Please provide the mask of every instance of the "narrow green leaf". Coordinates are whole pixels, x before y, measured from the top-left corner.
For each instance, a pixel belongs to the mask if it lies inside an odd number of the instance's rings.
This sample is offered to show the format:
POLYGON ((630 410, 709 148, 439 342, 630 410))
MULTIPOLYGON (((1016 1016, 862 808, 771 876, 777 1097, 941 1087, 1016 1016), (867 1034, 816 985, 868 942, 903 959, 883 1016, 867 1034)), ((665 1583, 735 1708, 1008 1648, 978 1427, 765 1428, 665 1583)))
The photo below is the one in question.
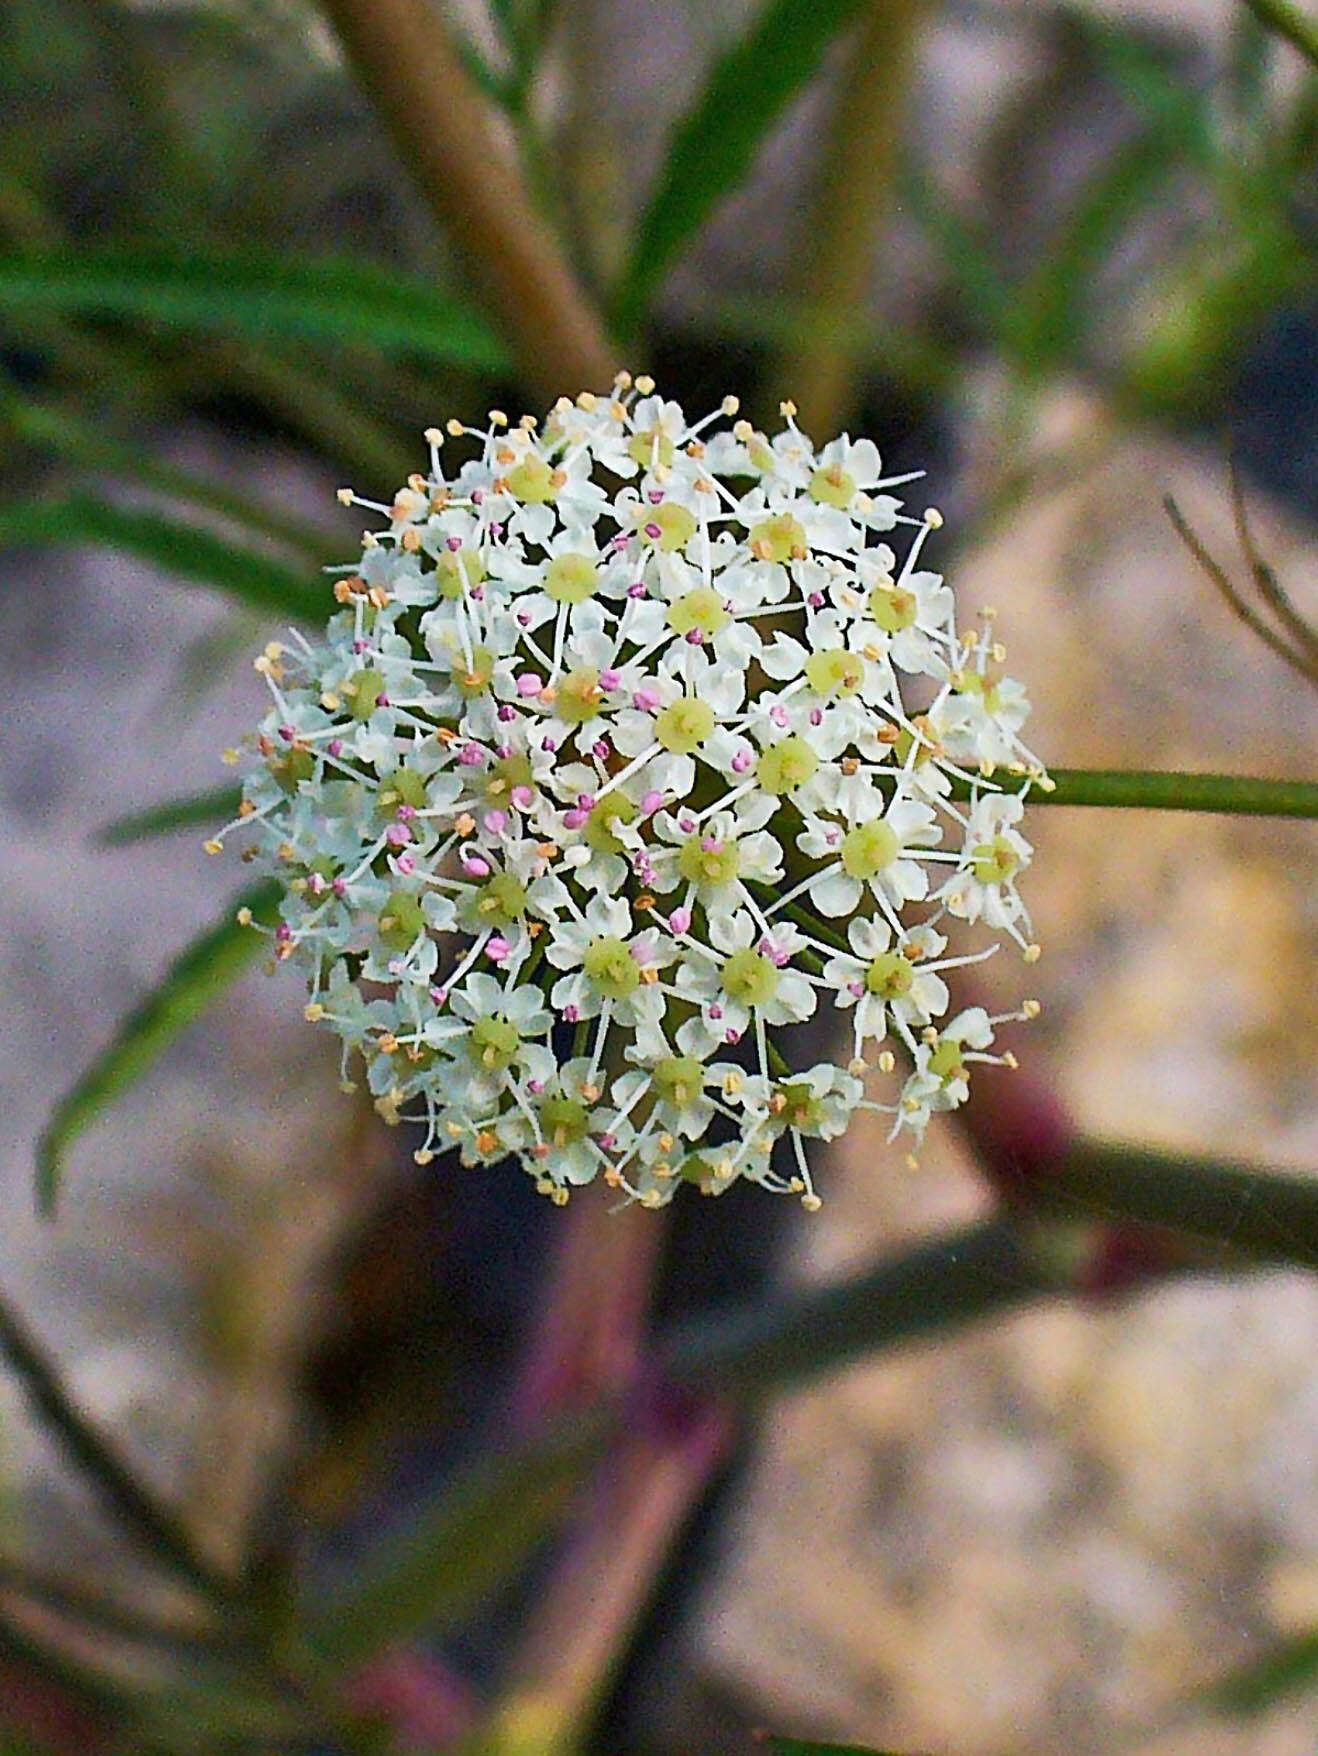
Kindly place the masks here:
POLYGON ((95 839, 99 845, 107 847, 129 845, 155 836, 229 820, 235 816, 241 799, 241 789, 230 784, 200 793, 165 801, 158 805, 112 820, 98 831, 95 839))
POLYGON ((268 342, 295 339, 339 348, 356 342, 440 364, 497 372, 508 365, 504 349, 478 315, 427 282, 363 261, 344 258, 320 260, 270 251, 221 252, 114 249, 0 256, 0 310, 38 310, 144 320, 183 330, 203 329, 268 342))
POLYGON ((1125 96, 1155 124, 1159 132, 1206 170, 1215 171, 1222 167, 1223 153, 1214 124, 1211 95, 1206 91, 1197 91, 1168 69, 1147 42, 1129 29, 1076 11, 1071 16, 1095 55, 1125 96))
POLYGON ((261 610, 313 620, 323 619, 330 600, 328 591, 293 567, 162 513, 123 507, 83 494, 0 507, 0 545, 96 544, 126 552, 187 582, 208 586, 261 610))
POLYGON ((1243 1666, 1211 1685, 1201 1696, 1205 1703, 1225 1715, 1244 1718, 1266 1711, 1278 1700, 1291 1693, 1318 1685, 1318 1629, 1280 1643, 1251 1663, 1243 1666))
POLYGON ((1010 318, 1012 294, 1007 279, 987 238, 976 224, 963 215, 925 169, 912 162, 904 170, 899 181, 902 200, 942 259, 948 277, 978 321, 991 334, 998 335, 1010 318))
POLYGON ((379 1651, 419 1633, 452 1629, 522 1566, 559 1523, 587 1466, 599 1455, 609 1424, 608 1414, 598 1411, 584 1415, 519 1450, 484 1456, 363 1559, 342 1590, 325 1590, 315 1611, 308 1609, 308 1641, 331 1664, 359 1664, 379 1651))
POLYGON ((740 186, 772 125, 815 73, 829 44, 857 16, 861 0, 768 0, 745 36, 718 59, 693 106, 677 124, 665 162, 639 227, 615 302, 615 319, 623 335, 634 334, 667 270, 720 201, 740 186))
MULTIPOLYGON (((1123 808, 1318 819, 1318 783, 1172 771, 1050 769, 1054 789, 1046 792, 1026 779, 998 773, 994 781, 1005 790, 1020 790, 1028 786, 1031 807, 1041 805, 1123 808)), ((953 780, 953 797, 968 797, 969 783, 953 780)))
MULTIPOLYGON (((131 1085, 196 1016, 246 969, 265 943, 261 935, 239 925, 232 910, 223 920, 191 943, 170 968, 162 982, 123 1023, 112 1042, 61 1103, 39 1141, 37 1152, 37 1201, 42 1214, 54 1213, 63 1158, 71 1144, 117 1095, 131 1085)), ((251 910, 255 919, 268 924, 276 919, 281 887, 271 879, 247 890, 237 901, 251 910)))

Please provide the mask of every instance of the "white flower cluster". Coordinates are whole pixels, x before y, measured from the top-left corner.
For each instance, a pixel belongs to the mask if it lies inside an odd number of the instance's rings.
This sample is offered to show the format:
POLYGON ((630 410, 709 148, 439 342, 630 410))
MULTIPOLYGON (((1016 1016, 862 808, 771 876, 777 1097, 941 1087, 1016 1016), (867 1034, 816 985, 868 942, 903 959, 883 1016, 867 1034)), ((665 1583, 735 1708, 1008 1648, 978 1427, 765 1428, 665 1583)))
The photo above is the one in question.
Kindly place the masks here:
POLYGON ((431 470, 409 478, 354 567, 335 570, 336 613, 322 641, 271 645, 257 661, 273 696, 238 820, 287 885, 275 949, 310 970, 309 1018, 325 1020, 362 1058, 381 1113, 425 1120, 420 1163, 451 1147, 469 1164, 516 1156, 555 1201, 596 1177, 655 1208, 685 1181, 716 1194, 743 1177, 818 1206, 803 1141, 840 1136, 859 1108, 883 1109, 918 1139, 931 1113, 964 1102, 970 1064, 989 1060, 996 1019, 975 1007, 949 1020, 944 969, 991 953, 949 957, 941 925, 954 915, 1010 936, 1033 958, 1017 877, 1031 857, 1020 831, 1025 790, 1048 779, 1018 737, 1028 706, 985 627, 959 635, 951 590, 919 561, 939 515, 904 516, 872 442, 839 437, 817 453, 784 404, 785 428, 770 440, 744 421, 710 431, 736 402, 693 424, 647 380, 620 375, 610 395, 560 400, 544 424, 491 413, 486 431, 447 425, 466 458, 446 474, 441 432, 430 431, 431 470), (793 1070, 782 1036, 822 1008, 842 1008, 855 1040, 851 1063, 793 1070), (865 1074, 895 1070, 894 1038, 912 1065, 891 1104, 866 1095, 865 1074), (1002 792, 988 779, 1001 767, 1022 778, 1002 792))

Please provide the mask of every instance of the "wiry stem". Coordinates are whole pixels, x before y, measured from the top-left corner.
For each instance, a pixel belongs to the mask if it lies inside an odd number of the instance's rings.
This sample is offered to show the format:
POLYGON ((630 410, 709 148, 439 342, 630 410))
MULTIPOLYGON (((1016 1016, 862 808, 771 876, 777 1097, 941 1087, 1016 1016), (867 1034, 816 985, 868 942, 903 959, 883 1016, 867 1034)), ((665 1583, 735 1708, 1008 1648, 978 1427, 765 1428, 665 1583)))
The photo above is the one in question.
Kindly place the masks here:
POLYGON ((496 133, 489 108, 453 48, 440 15, 421 0, 325 0, 325 9, 353 67, 432 210, 481 283, 516 352, 519 370, 532 389, 547 400, 578 388, 607 389, 617 364, 602 324, 573 273, 556 238, 534 208, 509 152, 496 133))
POLYGON ((845 424, 856 403, 855 366, 862 349, 851 340, 864 305, 877 232, 891 195, 902 124, 910 90, 910 70, 923 9, 922 0, 871 0, 854 41, 826 144, 810 219, 801 289, 804 311, 795 345, 786 353, 781 366, 781 395, 796 401, 802 426, 806 432, 828 433, 845 424))

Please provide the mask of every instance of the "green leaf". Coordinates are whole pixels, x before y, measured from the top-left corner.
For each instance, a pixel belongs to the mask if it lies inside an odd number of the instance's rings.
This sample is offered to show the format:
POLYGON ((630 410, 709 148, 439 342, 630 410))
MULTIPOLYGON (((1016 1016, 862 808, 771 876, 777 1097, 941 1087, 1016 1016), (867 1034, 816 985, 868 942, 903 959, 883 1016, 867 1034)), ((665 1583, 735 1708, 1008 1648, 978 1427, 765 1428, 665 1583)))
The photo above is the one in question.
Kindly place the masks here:
POLYGON ((114 249, 0 256, 0 310, 36 310, 143 320, 182 330, 207 330, 267 342, 298 340, 339 348, 356 342, 436 363, 493 372, 507 367, 505 350, 478 315, 427 282, 362 261, 343 258, 319 260, 271 251, 215 252, 114 249))
POLYGON ((636 332, 666 271, 720 201, 740 186, 772 125, 815 73, 829 44, 858 14, 861 0, 768 0, 747 34, 717 60, 695 104, 677 124, 666 159, 640 224, 615 302, 615 320, 624 337, 636 332))
POLYGON ((95 839, 99 845, 108 847, 129 845, 148 838, 228 820, 236 815, 241 798, 241 789, 230 784, 188 796, 165 801, 158 805, 112 820, 98 831, 95 839))
POLYGON ((297 569, 254 550, 243 548, 206 530, 157 512, 119 506, 88 495, 79 494, 0 507, 0 545, 94 544, 120 550, 185 581, 212 587, 256 608, 311 620, 324 620, 329 593, 297 569))
POLYGON ((1132 31, 1077 12, 1071 16, 1095 55, 1124 94, 1155 125, 1160 134, 1210 172, 1223 168, 1223 151, 1216 132, 1210 93, 1195 90, 1167 68, 1150 46, 1132 31))
MULTIPOLYGON (((161 984, 127 1017, 111 1043, 59 1106, 38 1143, 36 1188, 39 1211, 48 1216, 55 1211, 62 1162, 71 1144, 115 1097, 131 1085, 181 1032, 210 1003, 246 969, 265 944, 261 935, 238 924, 231 910, 220 923, 193 941, 172 965, 161 984)), ((244 892, 237 903, 250 909, 255 920, 271 925, 276 918, 281 889, 278 883, 270 879, 244 892)))
POLYGON ((1222 1714, 1241 1718, 1253 1716, 1270 1708, 1274 1702, 1291 1693, 1318 1685, 1318 1629, 1278 1644, 1260 1658, 1238 1669, 1211 1685, 1201 1699, 1222 1714))
POLYGON ((558 1525, 586 1468, 599 1455, 611 1421, 598 1410, 581 1416, 520 1449, 485 1455, 364 1558, 342 1591, 323 1590, 316 1611, 308 1610, 308 1639, 315 1650, 332 1664, 359 1664, 383 1649, 419 1633, 449 1630, 469 1615, 521 1566, 558 1525))
MULTIPOLYGON (((1052 791, 1046 791, 1028 780, 999 773, 994 782, 1004 790, 1020 790, 1028 786, 1030 808, 1042 805, 1148 809, 1318 819, 1318 782, 1168 771, 1051 769, 1052 791)), ((969 782, 953 779, 952 797, 969 797, 969 782)))
POLYGON ((997 335, 1004 329, 1011 314, 1012 293, 1000 263, 982 229, 962 214, 925 168, 910 163, 900 177, 901 198, 940 255, 950 280, 974 316, 990 334, 997 335))

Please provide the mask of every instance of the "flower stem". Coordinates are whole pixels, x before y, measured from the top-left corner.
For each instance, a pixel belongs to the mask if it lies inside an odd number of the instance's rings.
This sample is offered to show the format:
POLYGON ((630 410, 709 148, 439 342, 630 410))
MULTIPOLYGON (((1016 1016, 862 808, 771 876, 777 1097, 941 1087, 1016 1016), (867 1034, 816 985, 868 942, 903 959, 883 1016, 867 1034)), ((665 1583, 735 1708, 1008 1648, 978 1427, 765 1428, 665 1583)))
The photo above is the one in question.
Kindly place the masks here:
POLYGON ((512 160, 493 127, 489 109, 454 50, 440 17, 421 0, 325 0, 324 7, 348 58, 435 215, 483 283, 517 355, 519 369, 537 393, 549 399, 566 389, 609 386, 616 362, 601 320, 578 282, 555 237, 536 210, 512 160))
POLYGON ((1244 0, 1244 2, 1266 28, 1289 41, 1314 67, 1318 69, 1318 24, 1290 0, 1244 0))
MULTIPOLYGON (((1169 810, 1318 819, 1318 782, 1170 771, 1050 769, 1055 788, 1049 792, 1023 778, 999 772, 993 782, 1005 790, 1016 791, 1030 785, 1030 805, 1058 805, 1169 810)), ((953 778, 952 797, 962 799, 969 797, 969 784, 953 778)))

